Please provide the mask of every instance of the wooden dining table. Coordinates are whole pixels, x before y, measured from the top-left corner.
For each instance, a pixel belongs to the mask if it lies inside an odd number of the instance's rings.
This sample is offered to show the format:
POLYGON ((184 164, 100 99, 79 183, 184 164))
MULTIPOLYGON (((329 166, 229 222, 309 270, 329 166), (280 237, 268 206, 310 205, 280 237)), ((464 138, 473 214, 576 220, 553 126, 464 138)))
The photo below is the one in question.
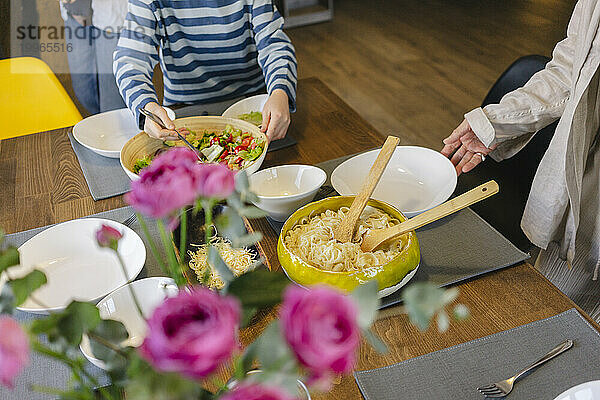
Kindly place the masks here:
MULTIPOLYGON (((460 291, 457 301, 469 307, 470 316, 466 321, 452 322, 447 332, 441 333, 432 327, 422 332, 409 323, 408 318, 398 306, 381 310, 373 329, 387 345, 389 350, 388 354, 379 354, 364 342, 361 346, 355 370, 362 370, 385 366, 555 315, 571 308, 577 308, 598 331, 600 327, 533 267, 525 262, 455 285, 460 291)), ((0 142, 0 226, 7 234, 78 218, 126 205, 121 196, 98 201, 93 200, 67 135, 71 127, 4 140, 0 142)), ((297 112, 293 115, 289 133, 298 141, 297 145, 269 153, 262 167, 284 164, 313 164, 380 146, 385 138, 317 78, 305 78, 298 82, 297 112)), ((336 379, 330 392, 314 395, 315 399, 361 399, 360 392, 352 376, 344 376, 336 379)), ((253 227, 263 232, 264 237, 261 243, 274 269, 279 267, 276 252, 277 236, 265 219, 254 221, 253 227)), ((267 313, 243 335, 247 338, 256 335, 276 313, 267 313)), ((390 132, 401 137, 403 132, 390 132)))

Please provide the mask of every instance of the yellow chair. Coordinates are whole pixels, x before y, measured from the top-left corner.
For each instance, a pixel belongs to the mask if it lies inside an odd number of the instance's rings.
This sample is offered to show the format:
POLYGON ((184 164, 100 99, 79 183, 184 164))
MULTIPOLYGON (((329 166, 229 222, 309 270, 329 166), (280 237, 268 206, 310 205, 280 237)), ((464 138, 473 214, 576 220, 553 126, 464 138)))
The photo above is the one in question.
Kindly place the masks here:
POLYGON ((0 128, 0 140, 18 136, 71 126, 81 121, 82 117, 75 105, 48 65, 40 59, 29 57, 0 60, 0 120, 2 124, 0 128))

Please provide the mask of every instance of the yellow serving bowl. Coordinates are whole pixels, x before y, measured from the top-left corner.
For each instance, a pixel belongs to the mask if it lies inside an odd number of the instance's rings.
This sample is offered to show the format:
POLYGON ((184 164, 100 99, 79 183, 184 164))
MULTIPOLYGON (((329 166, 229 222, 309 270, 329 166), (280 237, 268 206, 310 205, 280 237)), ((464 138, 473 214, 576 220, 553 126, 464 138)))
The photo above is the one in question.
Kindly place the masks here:
MULTIPOLYGON (((415 273, 420 261, 420 252, 417 238, 414 231, 407 233, 407 240, 408 244, 400 254, 388 263, 380 266, 367 268, 359 271, 345 272, 336 272, 323 270, 307 263, 290 251, 284 243, 284 239, 288 232, 301 218, 319 214, 329 209, 336 210, 343 206, 350 207, 355 196, 335 196, 311 203, 297 210, 285 222, 278 240, 277 251, 279 260, 287 276, 293 281, 303 286, 309 286, 317 284, 325 284, 333 286, 348 292, 352 291, 358 285, 374 279, 379 283, 380 297, 390 294, 405 284, 415 273)), ((387 203, 371 199, 368 205, 385 212, 401 221, 407 220, 405 216, 395 208, 387 203)))

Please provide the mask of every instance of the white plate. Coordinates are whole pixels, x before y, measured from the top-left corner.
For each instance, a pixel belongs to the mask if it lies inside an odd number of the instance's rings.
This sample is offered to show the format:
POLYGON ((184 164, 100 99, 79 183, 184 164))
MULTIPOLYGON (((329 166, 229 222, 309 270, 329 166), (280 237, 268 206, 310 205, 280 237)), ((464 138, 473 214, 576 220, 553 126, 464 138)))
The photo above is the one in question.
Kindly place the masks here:
MULTIPOLYGON (((446 201, 455 190, 457 179, 454 167, 448 159, 438 152, 427 148, 412 146, 400 146, 395 149, 394 153, 373 194, 372 198, 392 204, 409 218, 438 205, 446 201)), ((380 150, 376 149, 371 151, 358 155, 342 163, 333 171, 331 179, 332 185, 340 195, 352 196, 357 194, 363 183, 380 150)))
POLYGON ((576 386, 564 392, 558 396, 555 400, 600 400, 600 380, 597 380, 584 383, 576 386))
MULTIPOLYGON (((140 132, 140 130, 131 112, 126 108, 124 108, 90 116, 79 122, 73 129, 73 136, 83 146, 103 156, 113 158, 119 158, 121 149, 127 141, 140 132)), ((171 110, 166 108, 168 114, 171 119, 175 119, 175 113, 171 110)))
POLYGON ((223 117, 235 118, 237 119, 239 115, 248 113, 253 112, 262 112, 264 105, 269 97, 267 93, 246 98, 237 102, 232 105, 226 110, 222 114, 223 117))
MULTIPOLYGON (((149 318, 154 310, 158 306, 168 297, 173 297, 178 293, 178 289, 173 279, 164 277, 153 277, 135 281, 119 288, 100 301, 97 305, 102 319, 110 319, 122 322, 129 333, 129 338, 125 344, 137 348, 144 340, 148 326, 137 310, 129 289, 132 288, 139 302, 145 317, 149 318)), ((88 336, 83 336, 80 348, 85 357, 97 367, 104 369, 104 363, 93 356, 88 336)))
MULTIPOLYGON (((12 278, 22 277, 34 269, 39 269, 46 274, 47 284, 34 292, 34 296, 42 305, 28 298, 17 310, 41 314, 64 309, 72 300, 87 301, 95 301, 135 278, 141 270, 145 262, 146 252, 144 244, 139 236, 131 229, 119 223, 109 220, 93 218, 84 218, 70 221, 53 226, 36 235, 19 247, 20 265, 8 270, 12 278), (102 224, 110 225, 124 234, 119 243, 119 252, 125 263, 126 277, 113 250, 99 247, 96 241, 95 234, 102 224)), ((4 274, 0 280, 0 288, 5 282, 6 278, 4 274)))

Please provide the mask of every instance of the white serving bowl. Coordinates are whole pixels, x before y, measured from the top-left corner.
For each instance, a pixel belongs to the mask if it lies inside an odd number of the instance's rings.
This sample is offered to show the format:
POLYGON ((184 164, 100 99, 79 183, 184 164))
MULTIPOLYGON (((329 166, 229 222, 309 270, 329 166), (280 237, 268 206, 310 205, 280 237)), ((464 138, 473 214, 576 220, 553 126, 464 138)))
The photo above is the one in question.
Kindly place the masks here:
MULTIPOLYGON (((40 269, 47 276, 47 283, 33 293, 36 300, 29 298, 16 309, 23 311, 40 314, 63 310, 72 300, 85 301, 96 301, 135 278, 143 268, 146 258, 146 250, 143 242, 137 233, 124 225, 111 220, 95 218, 82 218, 58 224, 39 233, 19 247, 20 265, 13 267, 8 270, 12 278, 21 278, 34 269, 40 269), (126 277, 114 251, 98 246, 95 235, 104 223, 124 234, 119 243, 119 253, 125 264, 126 277)), ((7 277, 3 273, 0 282, 0 290, 7 277)))
MULTIPOLYGON (((398 146, 395 151, 371 198, 389 203, 398 209, 409 218, 438 205, 447 200, 455 190, 457 179, 456 171, 450 160, 438 152, 427 148, 414 146, 398 146)), ((380 150, 380 148, 358 155, 340 164, 334 171, 331 178, 332 185, 340 195, 349 196, 356 195, 359 191, 380 150)))
MULTIPOLYGON (((115 320, 123 323, 129 334, 129 338, 125 344, 134 347, 141 345, 147 331, 147 324, 138 312, 130 292, 130 286, 134 292, 145 317, 149 318, 154 310, 158 306, 168 297, 173 297, 178 293, 178 289, 173 279, 164 277, 152 277, 135 281, 119 288, 102 299, 97 305, 101 318, 115 320)), ((84 335, 80 348, 85 357, 92 363, 100 368, 104 369, 104 363, 93 355, 89 339, 84 335)))
POLYGON ((320 168, 308 165, 284 165, 270 168, 257 172, 249 177, 250 190, 258 196, 258 201, 255 205, 269 214, 270 217, 279 222, 285 221, 296 210, 312 201, 317 192, 326 180, 327 174, 320 168))
MULTIPOLYGON (((73 137, 83 146, 100 155, 111 158, 119 158, 121 149, 127 141, 140 132, 138 125, 134 117, 129 109, 124 108, 93 115, 84 119, 74 126, 73 131, 73 137)), ((175 119, 175 114, 171 109, 165 108, 169 117, 173 120, 175 119)))
POLYGON ((269 96, 268 94, 262 94, 246 98, 235 103, 223 112, 222 116, 224 117, 233 118, 237 119, 240 115, 252 112, 262 112, 265 104, 269 96))

